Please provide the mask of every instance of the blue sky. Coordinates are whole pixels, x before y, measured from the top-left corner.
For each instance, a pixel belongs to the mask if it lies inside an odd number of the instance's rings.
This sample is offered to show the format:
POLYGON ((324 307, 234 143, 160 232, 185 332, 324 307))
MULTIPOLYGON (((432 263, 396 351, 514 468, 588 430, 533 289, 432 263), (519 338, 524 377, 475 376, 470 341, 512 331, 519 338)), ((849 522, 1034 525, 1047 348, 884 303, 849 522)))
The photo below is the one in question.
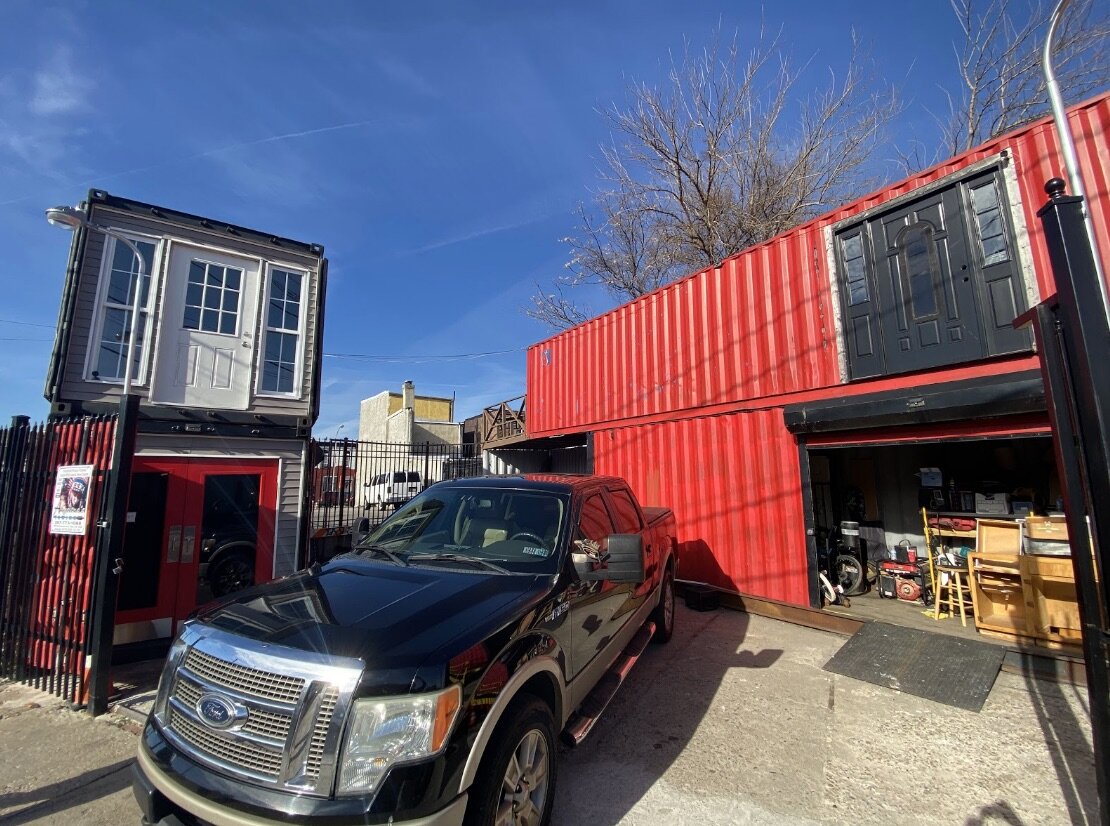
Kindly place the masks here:
MULTIPOLYGON (((326 325, 323 405, 317 435, 355 434, 359 400, 413 378, 419 393, 457 397, 460 418, 524 391, 524 348, 550 331, 522 314, 536 283, 561 273, 575 205, 590 196, 606 134, 596 108, 623 100, 630 80, 662 81, 670 53, 706 40, 718 21, 749 43, 763 21, 809 69, 798 87, 801 92, 844 66, 852 27, 862 36, 882 73, 902 88, 907 109, 894 140, 935 134, 929 111, 943 108, 938 83, 952 83, 954 22, 945 0, 917 4, 798 2, 767 5, 738 2, 349 2, 6 2, 0 32, 0 344, 0 422, 17 413, 44 418, 43 386, 68 250, 68 236, 43 220, 44 207, 81 201, 89 187, 324 245, 331 263, 326 325), (498 356, 445 360, 442 355, 501 352, 498 356)), ((892 149, 876 171, 884 178, 898 178, 892 149)))

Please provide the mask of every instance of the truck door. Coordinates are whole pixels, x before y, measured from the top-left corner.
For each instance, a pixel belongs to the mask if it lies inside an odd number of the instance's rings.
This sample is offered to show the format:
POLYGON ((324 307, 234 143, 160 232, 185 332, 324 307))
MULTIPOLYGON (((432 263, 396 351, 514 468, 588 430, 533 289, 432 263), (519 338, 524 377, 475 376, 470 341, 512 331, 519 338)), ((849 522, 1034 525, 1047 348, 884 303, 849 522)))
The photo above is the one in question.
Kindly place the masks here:
MULTIPOLYGON (((596 581, 586 582, 579 580, 572 585, 570 602, 571 672, 575 676, 602 651, 631 614, 620 610, 632 597, 632 584, 596 581)), ((600 492, 587 494, 581 505, 576 533, 571 542, 596 543, 600 552, 606 554, 608 536, 616 532, 613 520, 600 492)))
POLYGON ((608 488, 607 493, 608 502, 616 527, 616 532, 623 534, 639 534, 643 537, 645 561, 645 580, 635 588, 636 597, 643 597, 650 593, 659 562, 659 553, 661 549, 654 547, 653 534, 646 529, 646 523, 630 492, 624 488, 608 488))

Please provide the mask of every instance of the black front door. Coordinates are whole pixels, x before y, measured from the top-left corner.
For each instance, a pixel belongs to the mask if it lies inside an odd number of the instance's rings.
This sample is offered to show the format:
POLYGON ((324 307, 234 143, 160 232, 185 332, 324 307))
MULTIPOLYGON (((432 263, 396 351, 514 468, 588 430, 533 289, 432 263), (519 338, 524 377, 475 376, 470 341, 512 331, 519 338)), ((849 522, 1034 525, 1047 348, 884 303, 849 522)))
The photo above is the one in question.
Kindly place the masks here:
POLYGON ((880 304, 880 326, 885 346, 888 372, 906 372, 979 359, 985 355, 980 336, 968 242, 960 213, 957 189, 953 187, 936 193, 903 209, 884 216, 871 223, 871 234, 875 245, 876 283, 880 304))
POLYGON ((916 200, 837 231, 836 250, 845 340, 851 379, 923 370, 1026 350, 1031 346, 1027 331, 1012 329, 1012 320, 1026 308, 1014 251, 1013 234, 999 171, 992 170, 935 191, 916 200))

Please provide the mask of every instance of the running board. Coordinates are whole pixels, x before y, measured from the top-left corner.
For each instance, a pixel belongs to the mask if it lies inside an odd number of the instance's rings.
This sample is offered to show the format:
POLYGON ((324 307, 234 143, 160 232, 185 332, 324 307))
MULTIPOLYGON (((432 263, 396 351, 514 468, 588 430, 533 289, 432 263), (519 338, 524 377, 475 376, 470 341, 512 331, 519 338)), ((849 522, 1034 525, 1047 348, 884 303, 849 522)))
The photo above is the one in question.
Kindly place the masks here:
POLYGON ((573 746, 580 744, 591 731, 635 664, 646 648, 655 632, 656 626, 653 621, 648 621, 637 633, 625 648, 611 667, 586 697, 577 711, 572 716, 563 733, 563 738, 566 743, 573 746))

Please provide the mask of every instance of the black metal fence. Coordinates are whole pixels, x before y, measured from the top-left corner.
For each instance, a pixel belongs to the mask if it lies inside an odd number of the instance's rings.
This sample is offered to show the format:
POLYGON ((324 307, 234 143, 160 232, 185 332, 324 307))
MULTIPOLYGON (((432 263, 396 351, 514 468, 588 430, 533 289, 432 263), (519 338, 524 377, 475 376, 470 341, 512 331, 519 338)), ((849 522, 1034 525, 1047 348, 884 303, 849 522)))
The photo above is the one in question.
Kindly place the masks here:
POLYGON ((31 425, 26 417, 14 417, 10 427, 0 429, 0 677, 23 682, 79 705, 87 701, 92 608, 95 603, 94 573, 97 550, 103 538, 117 417, 103 417, 31 425), (51 533, 50 526, 58 466, 92 465, 90 486, 73 485, 66 494, 64 505, 73 513, 87 513, 84 534, 66 535, 51 533))
POLYGON ((482 458, 473 445, 426 444, 403 444, 333 439, 313 442, 314 463, 309 494, 309 511, 310 561, 322 558, 346 547, 351 533, 360 526, 373 528, 402 503, 434 482, 483 474, 482 458))
POLYGON ((1063 484, 1083 640, 1100 822, 1110 825, 1110 507, 1110 364, 1106 357, 1110 349, 1110 323, 1094 249, 1085 224, 1083 198, 1066 195, 1064 180, 1054 179, 1045 184, 1050 200, 1039 211, 1057 290, 1056 296, 1035 307, 1025 318, 1034 320, 1054 433, 1057 462, 1063 484))

